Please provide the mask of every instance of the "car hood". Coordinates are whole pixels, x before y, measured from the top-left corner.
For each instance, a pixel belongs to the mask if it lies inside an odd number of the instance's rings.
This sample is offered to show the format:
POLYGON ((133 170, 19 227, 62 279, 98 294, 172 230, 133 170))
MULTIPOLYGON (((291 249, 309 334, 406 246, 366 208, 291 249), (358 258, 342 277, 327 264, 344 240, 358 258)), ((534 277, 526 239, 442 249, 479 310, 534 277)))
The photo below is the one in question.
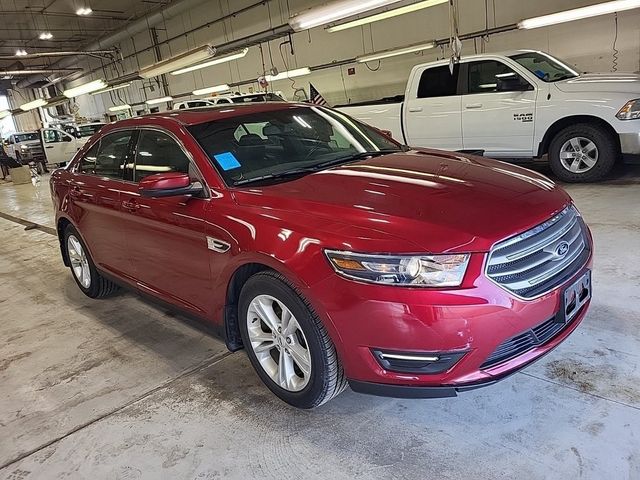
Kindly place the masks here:
MULTIPOLYGON (((498 241, 526 230, 546 220, 564 208, 571 201, 564 190, 542 175, 508 164, 483 158, 429 150, 416 150, 406 153, 392 154, 353 163, 311 174, 295 180, 268 186, 234 190, 234 195, 239 205, 278 212, 278 218, 288 218, 293 224, 301 215, 318 217, 318 226, 325 231, 338 223, 379 231, 398 239, 398 251, 442 252, 487 251, 498 241)), ((346 240, 340 236, 344 230, 336 228, 336 243, 346 240)), ((375 251, 375 245, 369 245, 369 251, 375 251)))
POLYGON ((555 83, 558 89, 565 92, 589 92, 632 93, 640 95, 640 75, 634 74, 596 73, 591 74, 583 74, 576 78, 555 83))

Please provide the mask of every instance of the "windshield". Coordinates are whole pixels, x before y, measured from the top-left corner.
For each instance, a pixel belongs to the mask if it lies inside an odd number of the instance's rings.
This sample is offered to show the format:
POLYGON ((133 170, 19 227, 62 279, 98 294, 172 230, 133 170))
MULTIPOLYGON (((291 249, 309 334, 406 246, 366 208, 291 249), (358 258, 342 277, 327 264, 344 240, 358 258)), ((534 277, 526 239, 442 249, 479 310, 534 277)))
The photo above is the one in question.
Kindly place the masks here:
POLYGON ((538 77, 545 82, 554 82, 577 77, 579 73, 563 62, 547 54, 540 52, 528 52, 519 54, 510 57, 538 77))
POLYGON ((190 131, 207 154, 228 185, 233 186, 280 175, 286 176, 288 172, 319 168, 327 164, 334 165, 352 160, 359 154, 401 151, 402 147, 375 130, 338 112, 318 107, 288 107, 281 110, 258 113, 213 121, 189 127, 190 131))
POLYGON ((38 133, 34 132, 32 133, 28 133, 15 135, 15 141, 16 143, 20 143, 28 141, 39 140, 39 138, 38 133))
POLYGON ((78 129, 78 133, 80 137, 89 137, 91 136, 98 131, 105 125, 101 124, 98 124, 96 125, 87 125, 79 126, 78 129))

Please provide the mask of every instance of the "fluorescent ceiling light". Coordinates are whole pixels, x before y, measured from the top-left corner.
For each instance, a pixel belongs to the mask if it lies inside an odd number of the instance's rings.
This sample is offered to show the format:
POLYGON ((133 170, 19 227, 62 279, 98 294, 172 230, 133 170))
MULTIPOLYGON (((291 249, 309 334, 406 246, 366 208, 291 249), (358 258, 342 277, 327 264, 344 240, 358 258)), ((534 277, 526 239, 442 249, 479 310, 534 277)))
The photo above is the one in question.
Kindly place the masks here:
POLYGON ((0 112, 0 119, 3 119, 11 115, 11 112, 8 110, 3 110, 1 111, 0 112))
POLYGON ((174 71, 189 66, 207 59, 214 55, 216 50, 215 48, 209 45, 206 45, 186 52, 171 58, 146 67, 142 69, 138 72, 139 76, 146 79, 151 78, 174 71))
POLYGON ((356 58, 357 62, 361 63, 365 63, 371 61, 378 60, 395 56, 418 52, 436 47, 434 42, 430 42, 431 43, 413 45, 403 48, 386 50, 362 56, 356 58))
POLYGON ((88 7, 77 8, 76 13, 77 15, 82 16, 90 15, 92 13, 92 9, 88 7))
POLYGON ((530 29, 553 25, 597 16, 617 12, 628 10, 640 7, 640 0, 616 0, 565 11, 543 16, 523 20, 518 23, 518 29, 530 29))
POLYGON ((296 77, 306 75, 311 73, 310 67, 301 68, 280 73, 276 75, 266 75, 265 78, 268 82, 272 82, 278 80, 296 77))
POLYGON ((106 88, 96 91, 89 93, 92 95, 96 95, 109 92, 112 91, 125 88, 130 86, 131 85, 130 81, 129 83, 122 84, 113 86, 109 86, 106 88))
POLYGON ((331 33, 371 23, 421 10, 437 5, 450 2, 448 0, 427 0, 393 9, 370 16, 362 18, 345 23, 332 26, 326 29, 331 33))
POLYGON ((47 100, 43 99, 36 99, 36 100, 26 103, 20 106, 19 108, 24 111, 28 111, 31 110, 47 105, 47 100))
POLYGON ((200 64, 184 68, 171 72, 171 75, 178 75, 223 63, 242 58, 247 54, 249 48, 245 48, 239 52, 215 58, 207 62, 200 64))
POLYGON ((226 84, 221 85, 194 90, 192 93, 194 95, 204 95, 212 93, 218 93, 230 90, 230 86, 226 84))
POLYGON ((18 49, 15 54, 15 56, 26 56, 27 54, 26 50, 22 49, 18 49))
POLYGON ((53 38, 53 35, 49 32, 42 32, 41 34, 40 32, 39 39, 42 40, 49 40, 53 38))
POLYGON ((107 88, 107 84, 104 80, 100 79, 81 85, 63 91, 63 95, 68 98, 73 98, 85 94, 93 92, 107 88))
POLYGON ((152 105, 161 103, 165 103, 173 100, 173 97, 169 96, 148 100, 145 103, 149 105, 152 105))
POLYGON ((313 8, 298 14, 290 18, 289 25, 296 31, 302 31, 319 26, 326 25, 345 18, 361 14, 365 12, 389 5, 399 2, 401 0, 340 0, 331 2, 319 7, 313 8))
POLYGON ((120 111, 129 110, 132 108, 131 106, 127 104, 122 104, 124 105, 119 105, 107 108, 111 112, 116 112, 120 111))

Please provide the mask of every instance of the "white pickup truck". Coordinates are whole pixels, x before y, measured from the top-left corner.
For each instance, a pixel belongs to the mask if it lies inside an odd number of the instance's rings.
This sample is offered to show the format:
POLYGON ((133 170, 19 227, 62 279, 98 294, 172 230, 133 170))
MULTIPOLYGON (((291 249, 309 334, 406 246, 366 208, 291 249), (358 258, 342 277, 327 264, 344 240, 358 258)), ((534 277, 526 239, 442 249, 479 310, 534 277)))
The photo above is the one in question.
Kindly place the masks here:
POLYGON ((448 60, 419 65, 412 69, 404 97, 397 97, 383 101, 344 106, 337 109, 364 122, 391 133, 395 139, 410 145, 457 151, 481 151, 488 157, 511 159, 540 158, 547 154, 553 172, 562 180, 570 182, 594 182, 607 175, 617 160, 640 155, 640 76, 635 74, 581 74, 564 62, 540 51, 521 50, 498 54, 484 54, 462 58, 451 72, 448 60))

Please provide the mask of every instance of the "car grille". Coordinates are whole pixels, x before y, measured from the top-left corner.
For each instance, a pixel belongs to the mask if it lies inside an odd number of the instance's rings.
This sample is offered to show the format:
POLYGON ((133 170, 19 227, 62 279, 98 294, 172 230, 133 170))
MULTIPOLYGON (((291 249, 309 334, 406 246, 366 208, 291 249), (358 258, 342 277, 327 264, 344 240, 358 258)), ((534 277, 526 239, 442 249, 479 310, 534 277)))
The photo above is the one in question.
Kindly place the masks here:
POLYGON ((585 224, 574 206, 569 206, 559 214, 547 221, 521 234, 496 244, 492 249, 488 257, 486 273, 489 278, 502 287, 520 297, 526 299, 534 298, 550 291, 570 278, 586 263, 590 253, 590 248, 585 224))
POLYGON ((535 327, 523 333, 509 339, 502 343, 498 347, 486 360, 480 367, 480 369, 486 369, 515 358, 538 346, 545 344, 559 334, 568 324, 557 322, 554 317, 535 327))

